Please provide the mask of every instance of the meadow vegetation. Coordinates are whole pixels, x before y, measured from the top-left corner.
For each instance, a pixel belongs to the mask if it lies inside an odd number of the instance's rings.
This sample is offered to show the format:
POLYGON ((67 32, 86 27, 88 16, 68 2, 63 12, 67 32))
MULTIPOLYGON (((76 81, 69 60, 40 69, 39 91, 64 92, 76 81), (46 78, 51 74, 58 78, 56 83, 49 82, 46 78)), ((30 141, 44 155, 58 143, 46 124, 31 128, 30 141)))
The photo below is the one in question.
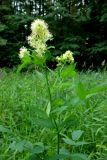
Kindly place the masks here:
POLYGON ((1 144, 0 153, 0 159, 3 160, 103 160, 107 158, 107 135, 106 137, 107 129, 107 110, 106 106, 107 102, 107 82, 106 78, 107 78, 106 72, 94 72, 88 71, 84 73, 76 71, 76 66, 72 52, 68 50, 60 56, 56 57, 57 66, 54 70, 50 69, 47 65, 47 61, 50 60, 51 54, 50 49, 55 47, 53 46, 48 46, 46 41, 52 40, 53 36, 49 31, 47 23, 43 20, 37 19, 31 23, 31 34, 27 37, 29 48, 23 47, 20 48, 19 55, 21 62, 16 71, 12 71, 1 69, 0 74, 0 92, 1 90, 0 99, 0 146, 1 144), (34 67, 30 70, 29 70, 30 66, 34 67), (25 67, 27 71, 24 71, 25 67))
MULTIPOLYGON (((15 160, 42 159, 49 159, 49 155, 50 156, 54 155, 54 160, 57 152, 57 131, 54 126, 54 122, 52 121, 51 116, 53 116, 58 126, 60 139, 59 140, 59 152, 64 153, 63 157, 69 153, 72 155, 76 153, 72 159, 79 160, 88 159, 95 160, 93 159, 102 160, 106 157, 107 153, 107 105, 107 93, 103 91, 107 88, 105 84, 107 77, 106 72, 92 72, 80 73, 73 77, 65 77, 64 74, 57 76, 59 74, 57 70, 48 72, 48 78, 51 91, 52 99, 52 108, 50 108, 49 100, 49 96, 47 90, 45 77, 44 72, 35 71, 32 73, 20 73, 18 76, 15 72, 2 70, 0 81, 0 124, 0 159, 5 160, 15 160), (75 159, 75 155, 78 153, 77 157, 75 159)), ((66 157, 61 159, 71 159, 66 157)))

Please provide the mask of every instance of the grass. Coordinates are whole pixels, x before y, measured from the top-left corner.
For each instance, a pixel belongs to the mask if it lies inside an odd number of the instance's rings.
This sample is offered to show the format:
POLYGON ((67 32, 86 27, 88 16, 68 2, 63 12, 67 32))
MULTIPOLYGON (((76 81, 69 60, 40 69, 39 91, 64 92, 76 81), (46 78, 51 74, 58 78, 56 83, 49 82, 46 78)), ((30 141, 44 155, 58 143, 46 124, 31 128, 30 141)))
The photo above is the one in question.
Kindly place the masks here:
MULTIPOLYGON (((45 111, 48 104, 48 96, 46 88, 46 82, 44 77, 42 74, 34 72, 32 73, 22 73, 17 75, 12 71, 8 71, 2 70, 0 81, 0 147, 0 160, 28 160, 32 153, 29 151, 33 144, 38 146, 37 142, 42 142, 50 149, 45 153, 39 153, 42 154, 49 154, 51 155, 55 152, 56 148, 57 139, 55 131, 50 126, 45 127, 37 126, 36 124, 35 117, 37 117, 37 109, 39 108, 45 111), (22 147, 24 143, 26 147, 22 147)), ((62 138, 60 147, 62 146, 67 148, 70 152, 74 153, 76 152, 88 154, 90 160, 102 160, 106 157, 107 153, 107 97, 107 92, 102 92, 98 94, 91 97, 88 102, 84 103, 84 101, 79 99, 72 88, 76 86, 72 86, 68 85, 72 83, 71 79, 67 80, 71 83, 64 83, 65 87, 61 85, 60 81, 58 82, 59 86, 55 82, 55 75, 50 74, 49 79, 52 95, 52 99, 54 107, 66 105, 70 108, 69 112, 64 113, 55 117, 56 119, 60 119, 60 125, 63 124, 61 132, 62 135, 65 134, 70 138, 72 131, 76 130, 80 130, 84 131, 81 139, 88 143, 88 144, 81 146, 76 147, 65 144, 62 138), (65 118, 67 121, 66 125, 63 123, 65 118), (65 101, 67 102, 65 105, 65 101)), ((82 82, 87 90, 97 85, 101 85, 107 78, 107 72, 94 72, 88 71, 85 73, 81 73, 74 79, 75 85, 79 83, 77 82, 82 82)), ((42 159, 43 155, 37 159, 42 159)))

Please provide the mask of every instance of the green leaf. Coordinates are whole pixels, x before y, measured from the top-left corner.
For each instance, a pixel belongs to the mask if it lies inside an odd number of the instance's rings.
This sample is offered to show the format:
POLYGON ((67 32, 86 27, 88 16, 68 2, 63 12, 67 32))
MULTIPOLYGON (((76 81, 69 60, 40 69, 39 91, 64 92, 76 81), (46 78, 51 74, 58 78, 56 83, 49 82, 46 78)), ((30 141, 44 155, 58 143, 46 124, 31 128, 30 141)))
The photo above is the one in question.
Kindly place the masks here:
POLYGON ((46 113, 48 117, 49 117, 51 109, 51 104, 49 100, 47 107, 46 108, 46 113))
POLYGON ((71 155, 72 159, 73 160, 88 160, 88 156, 85 154, 79 153, 75 153, 71 155))
POLYGON ((10 131, 10 130, 1 125, 0 126, 0 132, 5 133, 9 133, 10 131))
POLYGON ((49 146, 44 146, 44 144, 42 142, 38 142, 34 144, 36 145, 33 147, 32 154, 29 158, 29 160, 36 160, 36 159, 40 158, 39 155, 50 148, 49 146))
POLYGON ((63 106, 59 107, 53 110, 52 113, 56 113, 60 114, 68 109, 68 106, 63 106))
POLYGON ((68 138, 63 138, 64 142, 67 144, 71 145, 75 145, 75 141, 74 141, 71 139, 67 137, 68 138))
POLYGON ((13 150, 18 150, 16 151, 21 152, 25 150, 32 150, 33 148, 33 146, 31 142, 30 141, 22 140, 23 141, 16 142, 16 141, 10 144, 9 148, 11 148, 13 150))
POLYGON ((36 108, 35 111, 34 115, 36 115, 38 117, 44 118, 48 118, 46 112, 38 108, 36 108))
POLYGON ((82 135, 84 131, 80 130, 76 130, 72 132, 72 139, 75 141, 79 140, 82 135))
POLYGON ((27 65, 27 62, 23 62, 23 63, 19 65, 16 73, 19 74, 22 69, 27 65))
POLYGON ((76 142, 76 141, 71 139, 67 137, 62 139, 64 140, 64 142, 69 145, 76 146, 77 147, 82 145, 89 144, 87 142, 83 141, 76 142))
POLYGON ((87 92, 84 86, 80 81, 77 86, 76 93, 77 91, 77 95, 81 98, 80 99, 84 100, 86 98, 87 92))
POLYGON ((33 59, 33 63, 37 65, 42 66, 42 67, 45 66, 46 60, 45 56, 41 57, 43 56, 38 56, 36 55, 37 53, 36 54, 34 50, 32 57, 33 59))
POLYGON ((30 55, 26 55, 21 59, 23 63, 29 64, 31 61, 31 59, 30 55))
POLYGON ((75 77, 76 75, 75 69, 75 65, 73 64, 66 66, 62 71, 62 72, 61 74, 63 78, 70 76, 75 77))
POLYGON ((54 155, 50 157, 44 158, 47 160, 66 160, 64 159, 68 158, 72 160, 89 160, 87 155, 85 154, 79 153, 75 153, 71 154, 68 152, 63 153, 58 155, 54 155))
POLYGON ((89 143, 85 142, 86 141, 78 141, 80 142, 75 142, 75 146, 81 146, 89 143))
POLYGON ((44 159, 49 160, 65 160, 65 158, 69 158, 69 155, 61 154, 57 155, 50 156, 44 159))
POLYGON ((21 70, 26 66, 28 66, 26 65, 31 63, 31 57, 28 55, 24 56, 21 60, 22 60, 22 64, 19 65, 16 73, 18 73, 16 74, 20 73, 21 70))
POLYGON ((51 49, 55 49, 55 46, 51 46, 47 47, 49 51, 50 48, 51 49))
MULTIPOLYGON (((55 97, 54 101, 54 105, 57 106, 63 106, 64 102, 64 100, 63 99, 59 97, 55 97)), ((55 90, 55 87, 54 88, 55 90)))
POLYGON ((39 143, 36 143, 32 151, 33 154, 37 154, 42 153, 44 152, 45 148, 44 144, 41 142, 37 142, 39 143))
POLYGON ((62 121, 60 125, 61 126, 67 128, 73 126, 71 127, 76 127, 78 124, 78 122, 75 116, 71 117, 73 118, 69 117, 64 120, 64 122, 62 121))
POLYGON ((54 128, 54 124, 52 123, 51 119, 47 118, 48 119, 43 118, 39 118, 37 119, 33 119, 33 124, 37 125, 38 126, 49 128, 54 128))
POLYGON ((60 154, 69 155, 70 155, 69 151, 65 148, 63 146, 60 150, 60 154))
POLYGON ((92 88, 90 89, 86 97, 87 98, 93 97, 92 96, 100 93, 101 92, 107 91, 107 83, 104 83, 100 85, 92 88))

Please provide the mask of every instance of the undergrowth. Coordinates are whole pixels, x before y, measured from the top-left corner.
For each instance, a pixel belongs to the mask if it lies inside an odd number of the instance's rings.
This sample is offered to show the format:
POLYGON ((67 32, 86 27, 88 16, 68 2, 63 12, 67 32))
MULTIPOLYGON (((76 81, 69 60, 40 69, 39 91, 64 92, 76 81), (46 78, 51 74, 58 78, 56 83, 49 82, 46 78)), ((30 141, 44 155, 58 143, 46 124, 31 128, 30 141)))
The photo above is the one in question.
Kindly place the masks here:
MULTIPOLYGON (((2 70, 0 78, 0 147, 0 160, 15 160, 42 159, 47 159, 47 156, 53 156, 57 149, 57 140, 56 131, 50 122, 51 121, 42 121, 42 119, 37 120, 40 114, 42 118, 46 116, 45 113, 49 116, 49 107, 48 94, 46 88, 46 80, 43 73, 36 71, 32 73, 21 73, 17 75, 15 72, 2 70), (35 153, 35 157, 33 156, 35 153)), ((106 81, 107 77, 107 72, 94 72, 88 71, 85 73, 80 73, 72 79, 72 77, 68 77, 64 83, 62 83, 61 79, 56 80, 56 71, 48 71, 49 84, 51 87, 52 101, 54 108, 52 111, 52 114, 57 113, 55 116, 55 121, 59 123, 60 133, 60 149, 61 153, 69 151, 69 153, 80 153, 88 155, 88 159, 93 160, 101 160, 106 159, 107 151, 107 93, 103 91, 88 97, 88 101, 84 100, 84 90, 88 91, 96 86, 100 86, 106 81), (78 144, 73 144, 73 134, 78 136, 80 134, 78 139, 76 136, 78 144), (84 87, 81 85, 83 83, 84 87)), ((65 157, 60 159, 69 159, 65 157)), ((78 160, 80 160, 83 158, 79 158, 78 160)), ((77 160, 77 158, 73 158, 77 160)))

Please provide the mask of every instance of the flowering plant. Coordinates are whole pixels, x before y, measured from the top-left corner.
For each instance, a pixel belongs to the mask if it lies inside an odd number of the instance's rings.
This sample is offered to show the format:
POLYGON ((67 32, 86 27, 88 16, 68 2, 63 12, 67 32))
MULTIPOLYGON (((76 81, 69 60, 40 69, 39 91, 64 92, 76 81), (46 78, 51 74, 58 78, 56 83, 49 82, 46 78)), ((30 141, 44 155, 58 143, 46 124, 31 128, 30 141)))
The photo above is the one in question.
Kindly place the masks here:
POLYGON ((20 48, 20 54, 19 55, 20 59, 22 59, 26 56, 27 56, 31 55, 28 53, 30 53, 27 49, 27 48, 23 46, 23 47, 20 48))
MULTIPOLYGON (((58 67, 53 71, 49 69, 46 65, 46 61, 49 53, 49 48, 46 43, 47 41, 52 39, 52 35, 48 29, 48 25, 42 20, 36 19, 31 25, 31 34, 28 38, 28 44, 34 49, 29 51, 26 47, 21 47, 19 56, 22 61, 22 65, 19 67, 18 72, 27 64, 31 62, 40 66, 43 67, 43 70, 35 72, 36 77, 39 81, 39 86, 42 86, 40 89, 41 91, 43 87, 41 84, 41 79, 44 84, 44 88, 46 92, 46 97, 44 98, 42 91, 41 99, 43 99, 43 103, 40 104, 40 99, 37 92, 37 96, 38 102, 33 109, 35 114, 33 116, 31 111, 30 113, 31 106, 29 106, 29 117, 30 123, 28 124, 33 124, 33 127, 38 126, 39 130, 37 130, 38 134, 40 132, 39 136, 40 141, 33 145, 32 143, 26 145, 25 141, 20 142, 16 147, 14 142, 12 147, 17 150, 17 147, 20 152, 20 148, 26 148, 30 148, 31 155, 30 159, 58 160, 62 159, 83 160, 89 160, 90 154, 89 156, 83 152, 82 154, 83 145, 87 145, 88 144, 84 139, 83 135, 84 133, 83 129, 83 125, 81 125, 81 121, 86 113, 90 112, 90 108, 92 111, 92 107, 89 98, 98 93, 107 89, 107 83, 103 85, 94 87, 95 88, 88 89, 80 79, 76 80, 75 78, 76 76, 74 60, 72 51, 67 50, 63 55, 55 57, 58 63, 58 67), (50 128, 51 138, 47 140, 51 142, 55 141, 55 147, 51 146, 46 144, 48 144, 46 140, 42 144, 43 139, 41 139, 41 135, 45 135, 47 132, 46 128, 50 128), (79 115, 82 119, 78 120, 79 115), (54 138, 51 137, 55 134, 54 138), (74 108, 78 108, 75 111, 74 108), (41 132, 41 126, 43 129, 41 132), (86 107, 86 110, 83 109, 86 107)), ((33 131, 33 129, 30 129, 30 132, 33 131)))
POLYGON ((43 52, 44 54, 47 48, 47 44, 46 43, 47 41, 52 39, 52 34, 49 32, 47 23, 43 20, 38 19, 34 21, 31 25, 31 31, 32 31, 30 36, 28 38, 28 42, 30 46, 34 48, 36 52, 39 56, 43 56, 43 52))
MULTIPOLYGON (((19 71, 28 63, 32 62, 31 61, 35 64, 40 65, 43 67, 45 65, 46 67, 46 60, 48 59, 50 52, 49 53, 49 48, 46 43, 47 43, 48 40, 52 40, 53 37, 51 33, 49 32, 47 23, 43 20, 39 19, 35 19, 31 24, 31 32, 30 37, 29 35, 27 39, 29 44, 31 48, 32 46, 32 50, 29 50, 25 47, 24 46, 20 48, 19 57, 22 61, 23 63, 21 67, 19 67, 19 71)), ((58 55, 56 58, 57 63, 58 61, 58 65, 64 64, 68 63, 69 64, 74 62, 73 53, 69 50, 64 53, 64 54, 59 57, 58 55)))
MULTIPOLYGON (((28 44, 32 47, 37 56, 38 56, 42 57, 44 53, 45 53, 48 48, 46 43, 47 41, 52 39, 52 34, 49 32, 47 23, 43 20, 38 19, 36 20, 33 22, 32 21, 31 28, 31 34, 32 35, 28 36, 27 41, 28 39, 28 44)), ((24 47, 21 47, 19 56, 21 60, 22 59, 27 55, 28 56, 30 56, 30 51, 26 50, 28 49, 24 47)))
MULTIPOLYGON (((63 88, 63 86, 71 86, 71 82, 64 82, 66 81, 66 77, 71 76, 73 79, 75 76, 75 65, 73 65, 74 60, 72 51, 67 50, 64 54, 59 57, 56 57, 56 61, 57 60, 59 65, 62 65, 62 68, 60 67, 56 68, 55 73, 52 72, 46 65, 46 61, 49 55, 49 49, 46 43, 47 41, 52 39, 52 35, 49 31, 48 29, 48 25, 42 20, 36 19, 31 25, 31 34, 28 38, 28 42, 29 44, 33 49, 34 50, 29 50, 23 46, 20 50, 20 52, 19 57, 20 57, 22 61, 22 65, 19 66, 18 72, 27 64, 31 62, 38 65, 43 67, 44 68, 43 72, 36 71, 36 76, 44 78, 45 77, 47 96, 46 102, 47 102, 46 106, 42 108, 42 109, 38 107, 35 111, 37 114, 37 119, 35 119, 36 126, 37 125, 39 125, 43 127, 48 127, 53 129, 56 133, 57 141, 56 152, 54 156, 55 159, 55 156, 57 160, 64 157, 69 158, 73 158, 73 154, 72 156, 68 151, 63 151, 67 153, 61 153, 60 148, 61 131, 65 125, 66 123, 66 118, 62 119, 63 115, 62 113, 67 113, 69 108, 70 109, 68 104, 63 106, 63 103, 61 107, 59 101, 56 105, 52 98, 58 94, 59 100, 60 98, 61 91, 62 92, 68 91, 68 88, 63 88), (51 85, 50 79, 53 76, 55 76, 55 83, 54 81, 51 85), (65 65, 67 63, 71 65, 65 65), (56 85, 57 89, 54 89, 56 85), (44 118, 43 114, 44 115, 46 116, 44 118), (63 66, 64 64, 65 66, 64 68, 63 66)), ((76 139, 73 139, 73 145, 78 145, 77 142, 81 136, 83 132, 84 131, 78 130, 77 129, 74 133, 79 135, 76 139)), ((68 140, 63 133, 63 141, 67 144, 68 140)), ((44 148, 42 151, 38 152, 38 154, 44 152, 44 148)), ((50 155, 48 158, 53 160, 53 157, 50 158, 50 155)), ((83 154, 78 155, 80 156, 84 156, 83 154)), ((82 145, 86 143, 85 142, 83 143, 82 141, 82 145)), ((86 155, 85 160, 87 159, 86 155)), ((41 144, 41 143, 42 142, 38 143, 41 144)))
POLYGON ((69 50, 67 51, 63 54, 64 55, 58 56, 56 58, 59 63, 59 64, 64 63, 69 63, 69 64, 74 62, 74 60, 73 53, 69 50))

